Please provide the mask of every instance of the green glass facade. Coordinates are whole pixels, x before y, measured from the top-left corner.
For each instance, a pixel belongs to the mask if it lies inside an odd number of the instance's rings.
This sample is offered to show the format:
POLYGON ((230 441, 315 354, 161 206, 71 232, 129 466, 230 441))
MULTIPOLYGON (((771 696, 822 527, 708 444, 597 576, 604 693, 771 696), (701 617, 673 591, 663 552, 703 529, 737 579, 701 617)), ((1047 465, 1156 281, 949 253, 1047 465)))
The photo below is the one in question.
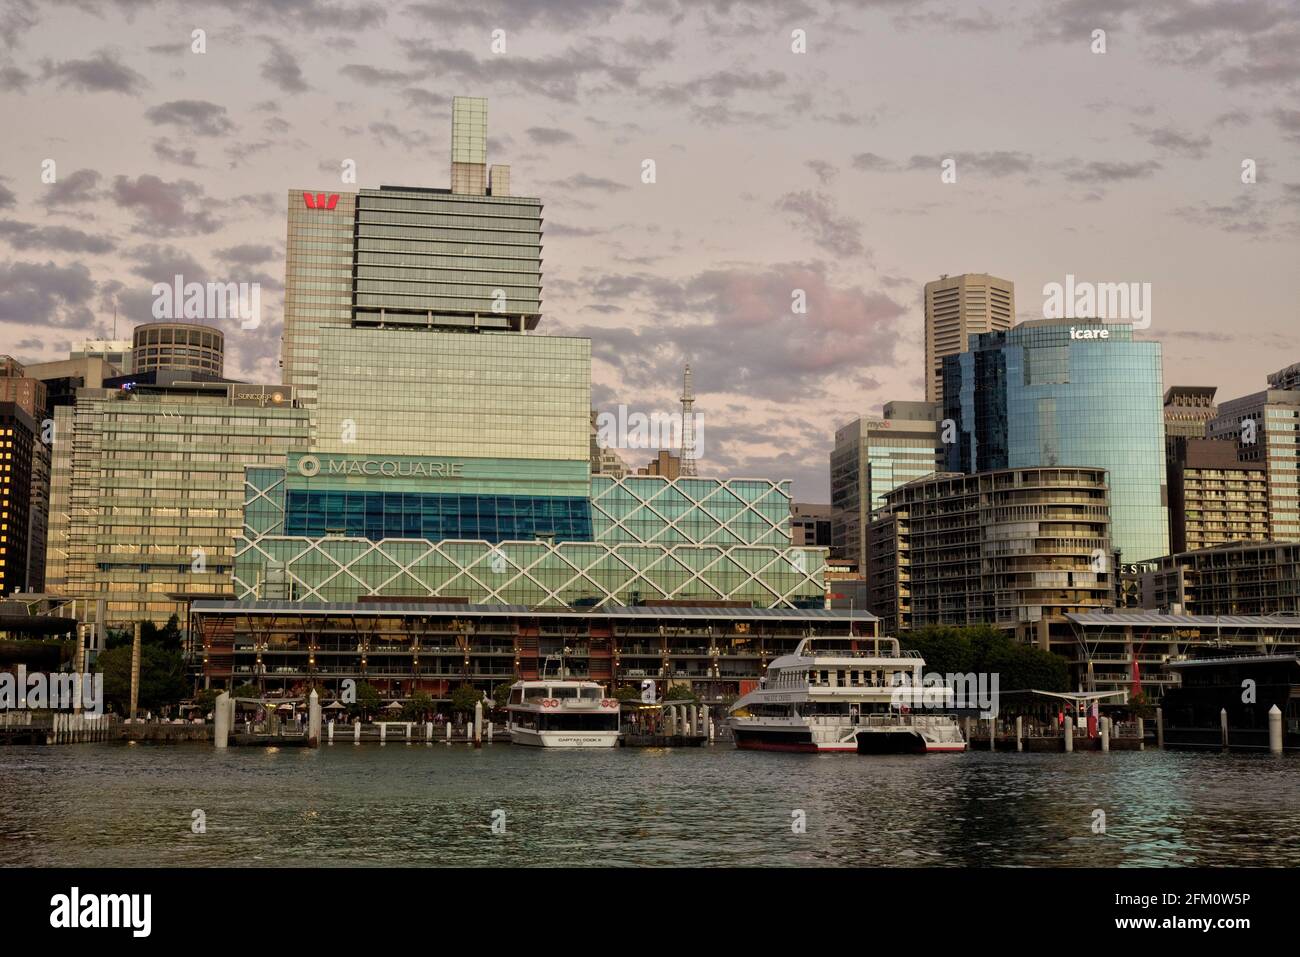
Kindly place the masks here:
POLYGON ((47 558, 47 588, 51 593, 105 601, 109 622, 148 619, 162 625, 172 613, 184 614, 184 604, 166 596, 177 593, 230 594, 235 541, 243 523, 247 466, 282 475, 288 453, 306 449, 308 438, 307 413, 289 403, 271 406, 237 396, 261 388, 239 385, 200 395, 171 391, 78 389, 75 405, 56 408, 55 479, 52 483, 50 549, 47 558))
POLYGON ((516 334, 475 334, 402 328, 325 328, 320 331, 320 378, 316 416, 316 451, 346 455, 383 454, 541 460, 580 462, 588 469, 591 374, 590 339, 516 334))

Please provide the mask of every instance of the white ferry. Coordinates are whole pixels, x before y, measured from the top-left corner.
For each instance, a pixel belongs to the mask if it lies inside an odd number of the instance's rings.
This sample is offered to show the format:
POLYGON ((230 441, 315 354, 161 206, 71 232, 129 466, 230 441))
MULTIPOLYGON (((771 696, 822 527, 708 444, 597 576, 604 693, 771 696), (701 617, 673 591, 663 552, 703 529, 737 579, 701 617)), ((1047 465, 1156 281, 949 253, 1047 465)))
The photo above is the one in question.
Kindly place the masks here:
POLYGON ((606 696, 603 687, 596 682, 573 679, 543 679, 521 680, 512 685, 507 707, 510 737, 513 744, 560 748, 614 748, 619 736, 620 704, 618 700, 606 696))
POLYGON ((924 661, 916 651, 901 651, 897 639, 825 636, 803 639, 793 653, 773 659, 759 687, 739 698, 731 707, 729 722, 737 748, 797 752, 854 751, 861 753, 918 753, 967 750, 956 719, 953 715, 917 712, 920 705, 950 706, 953 697, 950 688, 922 688, 924 661))

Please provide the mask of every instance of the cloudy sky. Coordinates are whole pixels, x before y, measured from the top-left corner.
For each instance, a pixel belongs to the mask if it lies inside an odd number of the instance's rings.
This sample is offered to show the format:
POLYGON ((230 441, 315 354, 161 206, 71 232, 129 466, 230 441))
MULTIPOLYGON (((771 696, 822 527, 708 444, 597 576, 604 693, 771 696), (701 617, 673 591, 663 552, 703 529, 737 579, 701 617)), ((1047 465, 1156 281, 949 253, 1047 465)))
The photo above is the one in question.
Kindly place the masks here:
POLYGON ((1015 281, 1020 319, 1042 317, 1043 284, 1065 278, 1152 283, 1152 335, 1164 344, 1165 384, 1218 384, 1221 399, 1261 388, 1266 373, 1300 359, 1300 6, 1292 0, 1042 0, 1038 2, 727 0, 439 0, 411 3, 239 0, 203 2, 4 0, 0 14, 0 348, 28 362, 63 357, 74 342, 120 331, 149 318, 151 284, 172 277, 261 282, 264 324, 254 331, 227 328, 228 374, 277 382, 287 189, 340 187, 340 163, 355 159, 358 185, 448 186, 451 95, 489 97, 489 162, 511 165, 513 191, 545 201, 544 331, 592 338, 596 406, 672 410, 684 361, 692 362, 705 429, 703 472, 794 478, 797 498, 825 502, 833 428, 890 400, 923 397, 921 285, 943 273, 987 271, 1015 281), (806 291, 807 313, 791 311, 794 289, 806 291), (955 159, 956 183, 940 180, 943 160, 955 159), (1242 183, 1244 161, 1253 160, 1258 182, 1242 183), (644 160, 655 160, 656 182, 642 182, 644 160), (194 53, 194 30, 204 30, 207 52, 194 53), (1094 30, 1104 30, 1106 53, 1094 53, 1094 30))

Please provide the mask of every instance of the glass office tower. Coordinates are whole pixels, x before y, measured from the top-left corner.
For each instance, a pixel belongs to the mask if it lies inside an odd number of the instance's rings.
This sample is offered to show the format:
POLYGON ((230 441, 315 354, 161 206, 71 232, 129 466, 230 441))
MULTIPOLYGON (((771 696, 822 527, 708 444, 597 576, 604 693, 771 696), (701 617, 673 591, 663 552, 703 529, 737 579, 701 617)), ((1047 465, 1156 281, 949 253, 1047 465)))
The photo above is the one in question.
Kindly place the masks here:
POLYGON ((873 515, 886 504, 885 496, 898 487, 935 472, 938 465, 936 422, 937 404, 915 402, 887 402, 881 418, 860 418, 837 430, 830 461, 832 521, 832 555, 843 560, 855 562, 860 572, 865 575, 869 548, 867 530, 873 515))
POLYGON ((1108 469, 1111 494, 1112 540, 1125 562, 1149 560, 1168 553, 1167 497, 1163 429, 1163 398, 1160 343, 1133 340, 1130 324, 1042 320, 1022 323, 1012 329, 972 337, 970 351, 944 359, 944 417, 958 423, 958 438, 945 449, 947 470, 968 473, 1019 467, 1062 466, 1102 467, 1108 469))

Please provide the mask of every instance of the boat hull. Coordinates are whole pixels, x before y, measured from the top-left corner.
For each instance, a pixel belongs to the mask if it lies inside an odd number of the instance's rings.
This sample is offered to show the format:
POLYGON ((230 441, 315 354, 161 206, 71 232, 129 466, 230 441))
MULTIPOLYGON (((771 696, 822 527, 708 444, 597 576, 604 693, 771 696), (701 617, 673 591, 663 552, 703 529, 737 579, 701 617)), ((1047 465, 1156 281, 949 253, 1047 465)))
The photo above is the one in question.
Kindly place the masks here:
POLYGON ((509 733, 512 744, 526 746, 569 749, 602 748, 613 748, 617 746, 618 738, 618 731, 539 731, 511 726, 509 733))
POLYGON ((748 726, 733 721, 732 731, 737 750, 748 750, 805 753, 835 752, 865 754, 909 754, 964 752, 968 747, 954 725, 948 735, 904 727, 853 732, 852 726, 847 726, 838 733, 814 735, 811 729, 794 726, 748 726))

